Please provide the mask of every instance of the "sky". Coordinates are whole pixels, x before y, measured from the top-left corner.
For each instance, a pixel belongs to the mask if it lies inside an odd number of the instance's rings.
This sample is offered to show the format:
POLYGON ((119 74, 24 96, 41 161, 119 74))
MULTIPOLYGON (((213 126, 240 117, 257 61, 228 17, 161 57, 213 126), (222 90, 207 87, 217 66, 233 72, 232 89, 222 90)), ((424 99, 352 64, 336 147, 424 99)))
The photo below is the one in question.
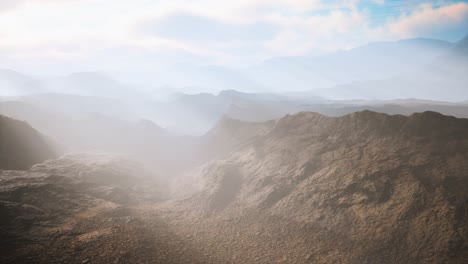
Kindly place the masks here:
POLYGON ((174 64, 203 65, 223 65, 231 67, 242 67, 260 62, 271 57, 307 55, 319 55, 339 50, 348 49, 376 41, 391 41, 415 37, 435 38, 454 42, 468 34, 468 1, 331 0, 201 0, 197 1, 173 0, 6 0, 0 0, 0 53, 1 59, 0 68, 7 68, 31 74, 59 75, 79 71, 148 71, 174 64))

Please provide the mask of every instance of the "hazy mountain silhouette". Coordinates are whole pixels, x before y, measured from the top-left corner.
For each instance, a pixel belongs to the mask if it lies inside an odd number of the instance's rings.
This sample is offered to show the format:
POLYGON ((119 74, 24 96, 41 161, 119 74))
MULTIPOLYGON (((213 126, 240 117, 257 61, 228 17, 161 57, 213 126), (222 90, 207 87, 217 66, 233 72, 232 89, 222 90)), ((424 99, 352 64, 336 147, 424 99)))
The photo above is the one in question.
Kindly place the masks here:
POLYGON ((463 38, 463 39, 456 43, 455 47, 451 50, 454 54, 455 55, 466 57, 468 56, 468 35, 463 38))
POLYGON ((78 117, 87 115, 91 113, 99 113, 114 117, 128 120, 133 119, 137 119, 138 113, 138 109, 133 108, 133 105, 124 101, 118 99, 100 96, 87 96, 71 94, 55 93, 40 93, 42 94, 37 94, 19 97, 14 99, 24 102, 55 112, 78 117))
MULTIPOLYGON (((432 39, 408 39, 394 42, 377 42, 345 51, 341 51, 319 56, 278 57, 269 59, 262 63, 242 69, 236 69, 218 65, 195 66, 187 65, 180 65, 168 66, 163 69, 155 70, 156 79, 145 85, 156 86, 170 86, 184 91, 195 90, 215 93, 224 90, 237 90, 245 92, 280 92, 326 88, 353 82, 387 79, 394 76, 414 71, 441 55, 452 47, 453 43, 432 39)), ((102 96, 118 98, 140 98, 157 97, 140 84, 136 86, 124 84, 116 80, 119 76, 113 77, 111 73, 97 72, 79 72, 59 77, 36 79, 6 70, 0 76, 0 81, 8 84, 3 86, 0 95, 19 95, 43 92, 76 94, 90 96, 102 96)))
MULTIPOLYGON (((102 97, 61 94, 44 94, 16 97, 4 97, 3 100, 21 100, 0 102, 0 113, 26 121, 44 133, 53 136, 70 134, 70 132, 57 133, 59 127, 71 127, 80 126, 70 124, 72 120, 86 119, 91 115, 97 114, 129 123, 136 123, 142 117, 155 123, 169 131, 181 134, 201 135, 213 127, 224 116, 247 121, 263 121, 280 118, 285 115, 305 111, 312 111, 333 116, 337 116, 367 109, 384 113, 409 115, 416 112, 429 111, 435 111, 448 115, 459 117, 467 117, 467 106, 462 104, 413 99, 389 101, 333 101, 314 96, 313 92, 301 92, 283 94, 265 93, 248 93, 231 90, 227 90, 215 95, 207 93, 193 94, 179 94, 173 99, 167 102, 148 102, 140 104, 102 97)), ((356 91, 349 89, 349 95, 356 91)))
POLYGON ((468 67, 468 60, 466 56, 466 38, 456 43, 455 45, 431 60, 426 60, 427 64, 423 65, 419 68, 414 68, 413 72, 402 73, 387 79, 379 79, 367 81, 356 82, 349 84, 340 85, 333 88, 316 90, 314 94, 330 99, 341 100, 359 99, 380 100, 412 98, 416 98, 434 100, 459 101, 465 100, 468 96, 468 78, 466 74, 468 67))
POLYGON ((431 39, 409 39, 395 42, 376 42, 360 47, 316 57, 299 56, 295 57, 272 58, 264 63, 246 70, 245 74, 264 86, 269 87, 274 91, 285 91, 287 87, 296 90, 308 90, 331 87, 337 85, 360 81, 386 79, 393 76, 413 71, 426 64, 452 47, 452 43, 431 39))
POLYGON ((166 67, 155 74, 159 77, 153 81, 160 85, 169 84, 176 87, 183 88, 182 90, 186 92, 193 91, 199 91, 215 93, 221 90, 228 90, 232 89, 252 92, 265 90, 268 87, 263 87, 243 72, 236 69, 218 65, 192 66, 188 65, 175 65, 170 67, 166 67))
MULTIPOLYGON (((377 42, 349 50, 316 57, 301 56, 295 57, 272 58, 261 64, 242 70, 231 69, 221 66, 212 66, 194 67, 184 66, 171 69, 173 78, 165 82, 175 87, 194 86, 208 91, 233 90, 248 91, 256 93, 280 92, 290 90, 308 90, 338 86, 332 89, 321 89, 314 94, 315 97, 324 97, 330 99, 389 99, 416 98, 450 100, 463 96, 466 83, 463 73, 466 68, 466 56, 457 54, 466 51, 466 39, 454 44, 437 39, 404 39, 396 42, 377 42), (450 86, 452 90, 451 94, 442 92, 440 86, 450 86)), ((120 98, 131 97, 141 98, 148 95, 136 93, 133 88, 119 83, 104 73, 88 72, 86 73, 76 73, 53 81, 52 90, 66 87, 70 91, 96 96, 109 95, 120 98)), ((163 79, 172 74, 170 73, 159 74, 163 79)), ((185 115, 191 111, 186 111, 179 115, 185 115)))
POLYGON ((304 111, 318 112, 325 115, 334 116, 340 116, 352 113, 358 111, 369 110, 382 113, 395 114, 410 115, 414 113, 428 111, 434 111, 442 113, 446 115, 454 116, 462 118, 468 118, 468 107, 466 104, 458 103, 459 104, 431 101, 410 100, 368 101, 332 101, 308 104, 304 103, 295 103, 294 101, 266 102, 255 102, 231 105, 230 109, 227 111, 226 115, 232 118, 248 121, 263 121, 280 118, 288 114, 292 114, 304 111))
MULTIPOLYGON (((251 105, 274 104, 278 107, 281 107, 282 101, 288 100, 288 97, 280 94, 266 93, 247 93, 234 90, 226 90, 220 92, 216 95, 208 93, 190 94, 180 94, 174 99, 168 102, 159 103, 155 103, 153 107, 154 113, 152 117, 157 123, 177 132, 201 135, 214 126, 224 115, 229 113, 231 108, 238 106, 251 105)), ((259 113, 253 112, 252 116, 258 116, 259 113)), ((293 102, 289 104, 300 104, 293 102)), ((283 111, 282 115, 288 113, 283 111)), ((279 117, 277 114, 275 117, 279 117)), ((259 120, 254 118, 253 120, 259 120)))
POLYGON ((29 76, 16 72, 12 70, 4 69, 0 69, 0 96, 14 96, 27 94, 34 93, 39 93, 43 91, 42 85, 40 81, 29 76))
POLYGON ((140 96, 139 91, 133 87, 130 87, 119 82, 106 73, 96 72, 77 72, 66 76, 54 78, 45 81, 45 84, 50 92, 59 93, 75 94, 79 95, 103 97, 117 98, 121 99, 124 98, 129 99, 140 96))
POLYGON ((21 170, 28 169, 35 164, 40 163, 48 159, 55 158, 57 154, 52 145, 51 142, 25 122, 16 120, 0 115, 0 169, 13 170, 21 170))

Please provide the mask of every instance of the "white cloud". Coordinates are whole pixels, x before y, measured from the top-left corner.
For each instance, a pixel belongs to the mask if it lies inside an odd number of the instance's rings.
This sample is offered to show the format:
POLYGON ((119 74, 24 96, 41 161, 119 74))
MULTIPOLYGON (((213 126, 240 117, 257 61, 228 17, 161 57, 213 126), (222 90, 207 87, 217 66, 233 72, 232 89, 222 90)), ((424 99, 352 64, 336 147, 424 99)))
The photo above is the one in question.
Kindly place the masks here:
POLYGON ((468 4, 462 2, 435 8, 430 4, 421 4, 411 15, 404 15, 398 18, 398 20, 389 22, 388 27, 391 32, 401 37, 412 37, 452 27, 457 26, 463 26, 468 30, 468 4))
MULTIPOLYGON (((268 42, 267 45, 271 50, 272 54, 277 53, 283 55, 298 55, 310 52, 314 50, 334 50, 342 48, 348 48, 356 43, 347 42, 342 40, 348 38, 349 41, 355 37, 349 35, 361 34, 361 31, 367 27, 366 19, 364 15, 356 11, 338 11, 333 11, 326 15, 314 16, 302 16, 292 17, 282 16, 272 17, 271 20, 276 22, 282 29, 281 33, 273 40, 268 42)), ((365 43, 368 39, 362 38, 360 44, 365 43)))
MULTIPOLYGON (((359 0, 225 0, 202 0, 198 1, 178 0, 165 1, 157 0, 25 0, 21 1, 0 0, 0 50, 9 57, 1 62, 0 67, 16 66, 20 68, 31 68, 53 72, 56 68, 41 67, 40 61, 52 60, 63 66, 61 70, 72 64, 82 66, 91 65, 98 68, 153 67, 173 61, 180 62, 187 58, 187 62, 204 64, 217 63, 240 65, 254 63, 272 56, 314 54, 319 52, 350 48, 372 41, 388 40, 425 35, 435 30, 442 31, 456 27, 466 26, 468 15, 468 3, 445 4, 437 8, 431 5, 421 5, 405 14, 376 26, 372 24, 372 14, 357 7, 359 0)), ((366 0, 380 4, 386 4, 381 0, 366 0)))
POLYGON ((232 40, 257 41, 271 39, 277 31, 273 25, 263 21, 256 21, 252 23, 234 23, 226 21, 218 20, 208 17, 179 12, 138 25, 140 29, 143 28, 144 33, 171 39, 178 39, 186 41, 191 41, 207 43, 208 42, 224 42, 232 40))

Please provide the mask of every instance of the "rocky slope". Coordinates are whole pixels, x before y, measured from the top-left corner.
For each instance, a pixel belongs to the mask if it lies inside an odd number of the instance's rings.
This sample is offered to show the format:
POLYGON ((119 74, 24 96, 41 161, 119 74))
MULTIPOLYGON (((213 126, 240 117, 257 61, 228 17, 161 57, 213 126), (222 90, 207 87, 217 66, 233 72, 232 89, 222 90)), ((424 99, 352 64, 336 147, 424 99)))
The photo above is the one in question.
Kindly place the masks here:
POLYGON ((316 113, 305 112, 264 123, 251 123, 225 118, 213 130, 201 137, 191 138, 190 144, 181 143, 177 148, 196 158, 180 161, 180 166, 192 172, 180 175, 177 196, 169 197, 169 183, 164 180, 174 175, 150 173, 140 165, 121 156, 102 154, 68 155, 38 164, 26 171, 0 171, 0 237, 0 262, 7 263, 466 263, 468 259, 468 119, 460 119, 431 112, 402 116, 363 111, 340 117, 329 117, 316 113))
MULTIPOLYGON (((2 216, 0 222, 0 263, 86 263, 90 257, 97 260, 96 254, 100 255, 101 263, 107 263, 124 258, 112 247, 118 247, 120 251, 146 247, 141 240, 145 237, 144 229, 138 224, 130 207, 145 203, 157 203, 167 198, 164 183, 155 175, 147 171, 137 163, 120 156, 99 154, 91 155, 69 155, 38 164, 26 171, 14 171, 4 170, 0 171, 0 212, 2 216), (102 251, 96 251, 95 247, 101 247, 102 251)), ((149 257, 140 255, 140 260, 149 257)))
POLYGON ((0 169, 27 169, 33 165, 42 162, 42 161, 56 157, 56 155, 51 143, 42 135, 26 123, 21 121, 16 120, 0 115, 0 169))
POLYGON ((181 208, 192 211, 195 218, 202 219, 191 227, 202 232, 211 229, 216 236, 205 235, 203 239, 212 241, 214 251, 219 250, 229 259, 235 253, 224 250, 232 246, 239 255, 236 263, 268 263, 283 259, 286 263, 465 263, 468 259, 468 120, 450 117, 431 112, 402 116, 393 116, 364 111, 341 117, 328 117, 314 113, 301 113, 280 119, 270 131, 252 143, 232 153, 225 160, 213 162, 200 171, 198 193, 180 203, 181 208))

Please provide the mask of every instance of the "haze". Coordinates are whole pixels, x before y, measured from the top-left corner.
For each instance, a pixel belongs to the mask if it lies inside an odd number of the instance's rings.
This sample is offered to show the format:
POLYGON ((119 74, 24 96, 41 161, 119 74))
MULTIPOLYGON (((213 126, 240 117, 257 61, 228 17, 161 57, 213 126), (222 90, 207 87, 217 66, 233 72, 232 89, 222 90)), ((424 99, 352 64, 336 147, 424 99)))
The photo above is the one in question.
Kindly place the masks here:
MULTIPOLYGON (((305 82, 287 87, 272 87, 271 83, 276 83, 275 76, 258 76, 254 70, 266 60, 279 57, 302 56, 312 61, 315 56, 334 53, 366 45, 370 43, 415 38, 431 38, 453 43, 460 40, 467 34, 468 16, 468 3, 464 1, 322 1, 315 0, 271 1, 146 1, 74 0, 22 0, 16 1, 2 0, 0 6, 0 34, 3 40, 0 47, 2 58, 1 67, 40 77, 55 77, 78 72, 101 72, 130 84, 149 86, 169 85, 174 89, 194 93, 202 91, 216 92, 234 87, 243 91, 283 91, 325 88, 351 80, 362 80, 361 76, 344 80, 337 80, 324 74, 316 73, 315 82, 305 82)), ((362 54, 363 58, 352 61, 358 65, 370 54, 362 54)), ((301 74, 303 69, 292 68, 290 74, 301 74)), ((390 59, 394 51, 388 50, 386 54, 390 59)))
POLYGON ((468 263, 468 1, 434 0, 391 1, 387 0, 240 0, 236 1, 64 0, 0 0, 0 263, 400 263, 468 263))

